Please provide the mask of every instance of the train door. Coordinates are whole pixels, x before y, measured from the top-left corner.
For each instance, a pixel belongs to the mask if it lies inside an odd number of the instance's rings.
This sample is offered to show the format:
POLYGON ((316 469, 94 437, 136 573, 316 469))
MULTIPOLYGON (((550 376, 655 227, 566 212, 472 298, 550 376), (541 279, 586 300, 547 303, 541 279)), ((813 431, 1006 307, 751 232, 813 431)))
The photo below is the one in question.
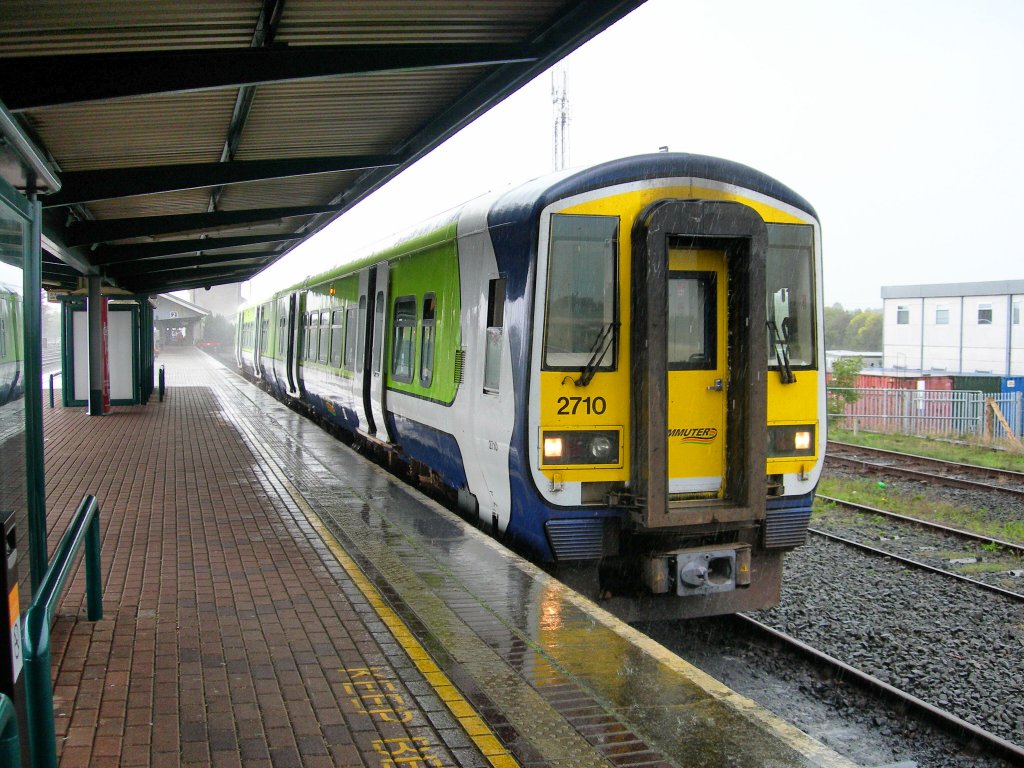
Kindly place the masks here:
POLYGON ((299 353, 300 338, 299 323, 297 322, 299 301, 297 293, 291 293, 287 298, 286 321, 282 326, 283 331, 287 334, 286 338, 285 351, 288 392, 293 395, 297 394, 299 375, 297 358, 299 353))
POLYGON ((640 524, 647 528, 702 524, 743 523, 764 518, 766 490, 767 402, 766 368, 767 342, 765 299, 766 225, 754 209, 736 202, 665 200, 653 204, 640 215, 632 234, 631 357, 632 381, 631 488, 640 524))
POLYGON ((385 367, 387 341, 385 336, 387 325, 387 315, 389 288, 389 265, 385 262, 376 266, 376 274, 371 323, 370 359, 368 363, 370 391, 370 408, 377 439, 388 442, 392 441, 388 431, 384 416, 386 408, 386 384, 387 374, 385 367))
POLYGON ((262 367, 262 350, 264 330, 263 330, 264 306, 257 306, 255 313, 253 359, 254 374, 256 378, 263 378, 262 367))
POLYGON ((374 269, 371 267, 360 271, 357 316, 357 334, 352 397, 354 410, 358 419, 358 429, 368 435, 373 435, 375 430, 370 403, 369 370, 368 360, 372 326, 369 321, 372 312, 374 288, 375 288, 374 269))
POLYGON ((725 251, 717 250, 670 247, 668 254, 667 295, 667 374, 668 492, 672 498, 722 498, 727 450, 726 407, 729 386, 727 362, 727 280, 725 251))

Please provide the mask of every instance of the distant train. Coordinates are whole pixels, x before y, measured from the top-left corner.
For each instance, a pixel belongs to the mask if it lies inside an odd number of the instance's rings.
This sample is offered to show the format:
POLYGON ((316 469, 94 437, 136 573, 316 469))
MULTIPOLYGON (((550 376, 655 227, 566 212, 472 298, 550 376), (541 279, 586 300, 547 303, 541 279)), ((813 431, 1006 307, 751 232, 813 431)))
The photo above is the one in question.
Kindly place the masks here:
POLYGON ((24 393, 24 360, 22 336, 22 299, 20 289, 0 283, 0 406, 20 399, 24 393))
POLYGON ((820 232, 814 208, 790 189, 754 169, 709 156, 658 153, 555 174, 473 201, 338 267, 240 310, 236 350, 239 366, 284 401, 298 401, 318 418, 446 495, 459 510, 529 557, 586 578, 576 582, 626 619, 683 617, 757 609, 779 601, 783 552, 803 543, 826 447, 820 232))

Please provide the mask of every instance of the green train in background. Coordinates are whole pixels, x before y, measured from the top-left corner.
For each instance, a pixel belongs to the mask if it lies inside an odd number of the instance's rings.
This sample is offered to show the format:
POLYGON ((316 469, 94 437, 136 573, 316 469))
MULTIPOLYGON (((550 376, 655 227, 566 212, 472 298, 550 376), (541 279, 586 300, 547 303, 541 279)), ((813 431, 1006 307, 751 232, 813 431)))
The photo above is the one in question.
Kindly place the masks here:
POLYGON ((24 363, 22 321, 23 304, 20 290, 8 285, 0 284, 0 406, 21 398, 24 392, 24 363))

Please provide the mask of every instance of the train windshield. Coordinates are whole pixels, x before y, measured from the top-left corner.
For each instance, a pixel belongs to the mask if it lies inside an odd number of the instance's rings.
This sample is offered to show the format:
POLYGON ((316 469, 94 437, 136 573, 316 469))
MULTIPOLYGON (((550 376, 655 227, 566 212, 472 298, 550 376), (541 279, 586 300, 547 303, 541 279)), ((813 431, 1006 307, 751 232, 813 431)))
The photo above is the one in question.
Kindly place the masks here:
POLYGON ((544 355, 544 368, 549 369, 582 369, 605 370, 615 367, 614 329, 617 319, 616 286, 617 238, 619 222, 618 217, 555 214, 551 218, 551 233, 547 285, 544 355))
POLYGON ((770 368, 779 368, 785 375, 792 369, 815 367, 815 317, 813 227, 806 225, 789 225, 769 224, 766 272, 768 334, 768 363, 770 368))

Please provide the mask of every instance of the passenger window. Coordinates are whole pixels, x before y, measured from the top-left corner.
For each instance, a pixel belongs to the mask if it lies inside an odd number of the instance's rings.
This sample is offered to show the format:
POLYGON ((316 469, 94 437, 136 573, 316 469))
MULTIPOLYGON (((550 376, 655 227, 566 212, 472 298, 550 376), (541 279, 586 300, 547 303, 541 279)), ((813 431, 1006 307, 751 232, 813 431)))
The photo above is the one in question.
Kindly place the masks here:
POLYGON ((279 305, 279 313, 277 337, 277 354, 278 358, 283 358, 285 353, 287 333, 287 313, 282 301, 279 305))
POLYGON ((359 336, 364 332, 363 330, 367 321, 367 297, 364 295, 359 298, 357 332, 356 355, 356 366, 355 371, 362 372, 365 364, 365 336, 359 336))
POLYGON ((313 325, 318 322, 318 316, 314 313, 306 313, 305 345, 304 356, 306 360, 311 361, 315 358, 317 337, 318 329, 313 325))
POLYGON ((379 291, 376 295, 374 314, 374 323, 371 354, 372 373, 380 374, 382 367, 383 348, 382 341, 382 337, 384 333, 385 299, 383 291, 379 291))
POLYGON ((393 330, 392 366, 391 372, 392 378, 397 381, 408 383, 413 380, 414 356, 414 342, 416 319, 416 298, 411 296, 396 298, 394 309, 393 330))
POLYGON ((436 298, 434 293, 427 293, 424 298, 421 325, 422 329, 421 338, 420 365, 419 379, 422 387, 427 388, 431 386, 434 361, 436 298))
POLYGON ((318 361, 324 365, 328 362, 330 335, 330 313, 325 311, 320 314, 320 321, 318 361))
POLYGON ((501 356, 503 332, 503 320, 506 282, 505 278, 496 278, 489 281, 483 391, 490 394, 497 394, 500 388, 501 372, 501 356))
POLYGON ((352 370, 356 359, 357 327, 357 322, 358 310, 354 307, 347 310, 346 316, 344 365, 347 369, 352 370))
POLYGON ((332 311, 332 321, 330 354, 331 366, 337 368, 341 367, 343 333, 344 311, 340 309, 332 311))

